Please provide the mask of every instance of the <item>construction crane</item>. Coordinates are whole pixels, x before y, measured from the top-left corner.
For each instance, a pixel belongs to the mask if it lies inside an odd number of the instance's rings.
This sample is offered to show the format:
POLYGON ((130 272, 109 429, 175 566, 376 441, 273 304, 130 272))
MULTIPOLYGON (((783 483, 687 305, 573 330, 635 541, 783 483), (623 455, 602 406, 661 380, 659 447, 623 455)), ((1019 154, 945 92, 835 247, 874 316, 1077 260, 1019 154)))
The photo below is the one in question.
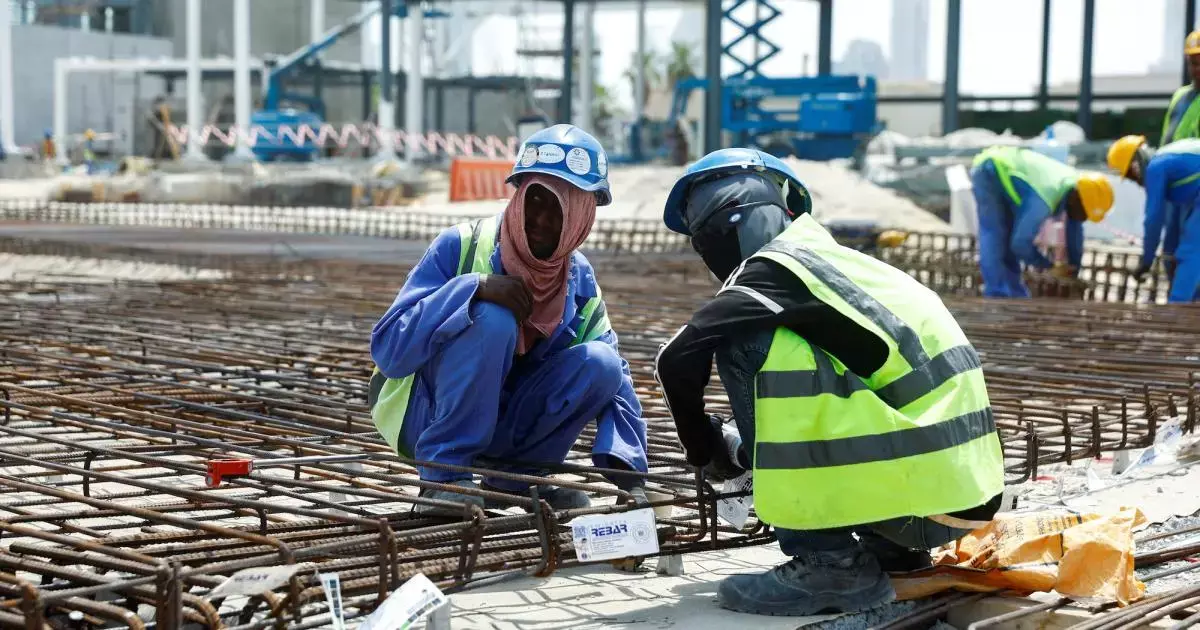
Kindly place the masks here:
MULTIPOLYGON (((304 125, 316 128, 325 122, 324 102, 315 96, 287 91, 285 82, 297 70, 313 62, 317 56, 342 38, 357 32, 380 11, 379 4, 370 3, 350 20, 329 30, 318 40, 276 60, 267 77, 262 110, 252 113, 251 124, 259 126, 269 133, 270 139, 257 138, 253 151, 257 158, 264 161, 283 159, 294 161, 311 161, 317 157, 321 149, 312 138, 280 137, 278 131, 281 126, 298 127, 304 125), (289 104, 300 104, 307 107, 307 111, 285 106, 289 104)), ((407 4, 400 1, 392 12, 395 17, 407 18, 407 4)), ((423 14, 427 17, 449 17, 444 11, 428 10, 423 14)))

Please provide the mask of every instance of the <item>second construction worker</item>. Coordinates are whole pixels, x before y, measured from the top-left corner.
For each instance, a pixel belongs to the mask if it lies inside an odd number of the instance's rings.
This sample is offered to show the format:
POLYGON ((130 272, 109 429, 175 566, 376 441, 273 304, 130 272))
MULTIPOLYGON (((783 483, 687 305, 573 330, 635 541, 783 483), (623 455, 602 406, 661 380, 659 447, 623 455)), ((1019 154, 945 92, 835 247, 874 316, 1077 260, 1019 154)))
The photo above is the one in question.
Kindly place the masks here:
POLYGON ((1164 119, 1160 144, 1164 145, 1184 139, 1200 138, 1200 99, 1196 99, 1200 91, 1200 31, 1193 31, 1186 37, 1184 49, 1187 66, 1192 82, 1176 90, 1169 103, 1164 119))
MULTIPOLYGON (((597 206, 611 203, 605 151, 594 137, 571 125, 556 125, 530 135, 508 180, 518 188, 502 214, 443 230, 410 273, 393 304, 375 326, 371 336, 371 354, 377 369, 371 380, 368 400, 376 427, 387 443, 401 454, 419 461, 420 480, 433 483, 421 490, 422 497, 445 502, 486 504, 468 468, 486 456, 486 467, 511 473, 537 474, 537 464, 561 464, 584 429, 595 422, 593 461, 600 468, 647 472, 646 427, 627 363, 621 357, 592 266, 578 250, 592 229, 597 206)), ((573 489, 541 485, 538 495, 556 509, 582 508, 590 504, 586 493, 573 489)), ((530 485, 498 474, 482 480, 483 491, 524 494, 530 485)), ((613 483, 644 500, 639 477, 614 474, 613 483)), ((417 512, 453 511, 433 503, 420 503, 417 512)))
POLYGON ((708 155, 689 167, 668 196, 663 220, 671 230, 688 235, 707 268, 725 284, 659 351, 655 370, 688 460, 717 480, 735 478, 752 469, 755 510, 759 518, 775 527, 780 549, 793 559, 764 573, 730 576, 719 585, 719 605, 751 614, 798 615, 869 609, 895 598, 886 570, 910 570, 930 565, 929 549, 953 541, 992 519, 1002 501, 1004 461, 978 355, 937 295, 907 274, 868 255, 840 245, 812 217, 809 193, 785 162, 753 149, 725 149, 708 155), (706 413, 704 397, 715 355, 718 374, 730 401, 735 429, 706 413))
POLYGON ((1021 262, 1040 270, 1054 269, 1058 276, 1072 276, 1078 272, 1083 253, 1083 224, 1084 220, 1101 221, 1113 205, 1114 195, 1111 184, 1102 174, 1079 171, 1059 161, 1029 149, 1009 146, 994 146, 983 151, 975 158, 971 176, 979 223, 979 253, 984 295, 990 297, 1029 297, 1029 291, 1021 277, 1021 262), (1055 247, 1061 252, 1065 249, 1064 260, 1050 260, 1039 249, 1039 236, 1057 231, 1062 237, 1055 247))
POLYGON ((1175 267, 1167 272, 1171 279, 1169 302, 1186 303, 1195 301, 1200 290, 1200 212, 1195 208, 1200 200, 1200 139, 1186 139, 1171 143, 1154 152, 1148 147, 1144 136, 1129 135, 1114 142, 1107 155, 1108 164, 1117 174, 1142 186, 1146 194, 1142 256, 1133 276, 1139 280, 1152 268, 1161 239, 1164 255, 1174 256, 1175 267), (1180 221, 1176 221, 1171 210, 1172 205, 1180 209, 1180 221))

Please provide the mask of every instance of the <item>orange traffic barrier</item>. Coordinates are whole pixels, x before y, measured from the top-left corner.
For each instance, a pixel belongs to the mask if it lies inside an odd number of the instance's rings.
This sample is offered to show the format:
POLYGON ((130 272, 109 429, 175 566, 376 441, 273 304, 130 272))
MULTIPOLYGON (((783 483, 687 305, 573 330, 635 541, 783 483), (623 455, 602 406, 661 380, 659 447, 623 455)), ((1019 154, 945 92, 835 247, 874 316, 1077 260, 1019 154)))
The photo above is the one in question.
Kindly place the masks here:
POLYGON ((516 191, 512 186, 505 183, 505 179, 511 172, 514 163, 509 160, 474 158, 456 158, 451 161, 449 177, 449 200, 452 202, 496 199, 505 201, 516 191))

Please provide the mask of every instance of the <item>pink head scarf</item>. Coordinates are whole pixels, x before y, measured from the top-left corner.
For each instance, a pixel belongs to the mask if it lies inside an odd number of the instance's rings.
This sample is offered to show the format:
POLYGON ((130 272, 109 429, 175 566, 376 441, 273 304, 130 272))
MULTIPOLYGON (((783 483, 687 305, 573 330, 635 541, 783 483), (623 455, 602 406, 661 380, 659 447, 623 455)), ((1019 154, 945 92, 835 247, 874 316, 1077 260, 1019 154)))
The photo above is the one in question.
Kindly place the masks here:
POLYGON ((593 226, 597 204, 595 194, 578 188, 557 177, 541 174, 532 174, 524 178, 505 210, 500 241, 501 260, 506 273, 523 279, 532 294, 533 302, 532 316, 519 327, 517 352, 524 355, 539 338, 547 337, 556 329, 563 317, 571 258, 572 254, 585 241, 593 226), (537 183, 553 193, 558 200, 563 215, 562 228, 557 248, 548 260, 539 260, 530 251, 525 230, 525 197, 529 187, 537 183))

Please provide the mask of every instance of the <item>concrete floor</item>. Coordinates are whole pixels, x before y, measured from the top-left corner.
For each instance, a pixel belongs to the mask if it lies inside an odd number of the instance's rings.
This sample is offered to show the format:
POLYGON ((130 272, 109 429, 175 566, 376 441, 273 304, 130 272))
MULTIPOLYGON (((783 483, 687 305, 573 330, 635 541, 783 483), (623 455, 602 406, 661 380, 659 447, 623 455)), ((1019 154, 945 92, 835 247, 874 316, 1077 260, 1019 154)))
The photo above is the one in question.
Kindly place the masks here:
POLYGON ((775 544, 728 551, 691 554, 684 557, 685 574, 676 578, 654 573, 656 559, 647 560, 640 573, 621 572, 605 564, 561 570, 546 579, 522 578, 451 595, 453 629, 552 630, 563 629, 580 630, 594 628, 715 630, 742 627, 765 630, 797 628, 805 623, 830 617, 796 618, 768 617, 736 613, 719 608, 715 600, 718 583, 728 575, 760 572, 786 560, 775 544))

